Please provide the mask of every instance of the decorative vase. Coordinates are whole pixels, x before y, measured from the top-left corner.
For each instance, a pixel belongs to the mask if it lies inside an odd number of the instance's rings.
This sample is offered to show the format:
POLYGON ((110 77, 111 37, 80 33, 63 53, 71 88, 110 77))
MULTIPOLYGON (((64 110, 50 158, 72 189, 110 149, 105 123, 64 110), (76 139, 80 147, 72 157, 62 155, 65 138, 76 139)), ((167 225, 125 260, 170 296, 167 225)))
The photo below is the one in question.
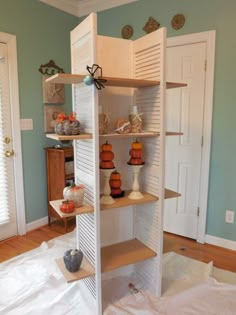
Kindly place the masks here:
POLYGON ((68 120, 64 120, 64 121, 56 123, 55 126, 55 133, 59 135, 79 135, 80 133, 80 123, 78 120, 72 121, 68 120))
POLYGON ((71 250, 67 250, 64 255, 63 258, 65 265, 66 269, 70 272, 74 272, 78 271, 81 265, 83 258, 83 253, 81 250, 75 249, 69 249, 71 250))

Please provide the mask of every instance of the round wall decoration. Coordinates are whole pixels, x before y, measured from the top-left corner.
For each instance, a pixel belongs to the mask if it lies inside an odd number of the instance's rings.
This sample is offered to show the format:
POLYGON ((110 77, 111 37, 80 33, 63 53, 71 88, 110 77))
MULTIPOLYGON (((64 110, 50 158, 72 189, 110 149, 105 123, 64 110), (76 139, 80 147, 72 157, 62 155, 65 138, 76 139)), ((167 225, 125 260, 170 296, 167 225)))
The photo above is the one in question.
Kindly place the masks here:
POLYGON ((129 39, 133 34, 133 27, 130 25, 125 25, 122 29, 121 33, 123 38, 125 39, 129 39))
POLYGON ((178 14, 174 16, 171 21, 171 24, 174 29, 177 30, 181 29, 184 26, 185 22, 185 16, 182 14, 178 14))

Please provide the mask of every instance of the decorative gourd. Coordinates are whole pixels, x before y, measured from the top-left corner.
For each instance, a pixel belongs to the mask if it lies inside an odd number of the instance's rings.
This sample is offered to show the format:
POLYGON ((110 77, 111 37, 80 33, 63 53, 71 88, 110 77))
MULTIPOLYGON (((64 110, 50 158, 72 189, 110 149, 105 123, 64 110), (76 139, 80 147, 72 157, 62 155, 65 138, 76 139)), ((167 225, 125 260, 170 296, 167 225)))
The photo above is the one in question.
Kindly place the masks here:
POLYGON ((121 178, 121 176, 119 172, 115 171, 114 170, 111 174, 110 179, 113 180, 120 180, 121 178))
POLYGON ((111 196, 116 196, 122 194, 122 190, 119 188, 111 188, 111 196))
POLYGON ((70 186, 65 187, 63 191, 63 195, 64 199, 69 200, 73 200, 75 204, 75 207, 79 207, 82 206, 84 198, 84 190, 85 186, 83 185, 77 185, 73 184, 70 186))
POLYGON ((108 143, 108 141, 105 142, 107 143, 102 144, 101 149, 103 151, 112 151, 112 145, 108 143))
POLYGON ((111 161, 101 161, 100 164, 100 168, 105 169, 110 169, 114 168, 114 163, 111 161))
POLYGON ((120 180, 110 179, 109 181, 110 187, 115 188, 120 188, 122 184, 122 181, 120 180))
POLYGON ((111 151, 104 151, 100 152, 100 159, 104 161, 112 161, 114 158, 114 153, 111 151))
POLYGON ((74 272, 78 271, 81 265, 83 257, 83 253, 81 250, 75 249, 70 249, 65 252, 63 258, 65 265, 66 269, 70 272, 74 272))
POLYGON ((132 143, 131 147, 133 148, 131 149, 142 149, 142 143, 140 143, 136 138, 136 141, 132 143))
POLYGON ((66 213, 71 213, 73 212, 75 208, 75 204, 73 200, 64 200, 66 201, 62 201, 62 203, 59 207, 61 211, 61 212, 66 213))
POLYGON ((129 154, 132 158, 142 158, 143 154, 142 149, 130 149, 129 154))
POLYGON ((132 158, 129 160, 129 164, 134 165, 139 165, 143 164, 143 162, 142 158, 132 158))

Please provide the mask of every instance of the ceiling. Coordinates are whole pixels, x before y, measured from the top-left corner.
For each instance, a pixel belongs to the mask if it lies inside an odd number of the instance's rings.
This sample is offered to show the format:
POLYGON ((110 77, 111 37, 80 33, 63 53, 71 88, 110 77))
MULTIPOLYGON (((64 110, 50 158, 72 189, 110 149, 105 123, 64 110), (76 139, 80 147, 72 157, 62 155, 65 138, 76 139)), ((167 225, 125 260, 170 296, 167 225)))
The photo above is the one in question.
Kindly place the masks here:
POLYGON ((80 17, 90 14, 92 12, 97 12, 129 3, 133 2, 138 0, 38 0, 44 3, 71 14, 80 17))

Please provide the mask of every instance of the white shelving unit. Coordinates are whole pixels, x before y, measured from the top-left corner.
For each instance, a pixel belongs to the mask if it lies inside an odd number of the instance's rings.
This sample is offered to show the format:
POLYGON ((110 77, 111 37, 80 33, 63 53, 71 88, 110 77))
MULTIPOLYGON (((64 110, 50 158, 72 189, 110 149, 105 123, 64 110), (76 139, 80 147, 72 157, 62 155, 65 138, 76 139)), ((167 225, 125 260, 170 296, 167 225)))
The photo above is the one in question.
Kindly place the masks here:
MULTIPOLYGON (((78 275, 70 281, 81 279, 81 290, 85 290, 90 298, 87 302, 91 307, 91 314, 103 314, 103 295, 102 284, 103 280, 126 274, 132 274, 143 289, 147 289, 157 295, 161 295, 161 280, 162 272, 161 267, 163 235, 163 205, 164 199, 178 197, 179 194, 164 188, 164 152, 166 135, 180 135, 180 132, 166 132, 164 122, 165 89, 185 86, 185 84, 173 83, 166 83, 165 76, 165 52, 166 30, 163 28, 134 41, 97 35, 97 27, 96 14, 92 14, 71 32, 71 44, 72 74, 58 74, 48 79, 48 81, 72 84, 73 102, 73 109, 76 113, 83 126, 83 134, 72 137, 47 135, 51 138, 61 140, 74 139, 75 178, 76 184, 85 184, 85 204, 90 206, 87 213, 77 214, 77 234, 78 246, 83 252, 89 264, 90 273, 86 277, 78 275), (104 182, 99 169, 99 155, 101 145, 108 140, 112 145, 115 156, 114 161, 115 166, 122 176, 122 189, 126 191, 130 190, 132 186, 132 176, 131 167, 127 164, 131 143, 137 138, 143 143, 145 163, 140 174, 140 188, 144 195, 144 199, 134 200, 127 198, 127 194, 122 198, 117 199, 113 205, 100 205, 100 198, 104 182), (142 114, 145 132, 138 134, 118 135, 112 130, 110 134, 98 136, 98 111, 99 105, 103 105, 103 111, 109 114, 110 123, 114 131, 115 121, 120 118, 127 118, 131 108, 135 103, 142 114), (96 64, 102 67, 103 75, 107 80, 105 88, 99 91, 94 85, 86 86, 82 80, 87 73, 86 66, 96 64)), ((59 205, 54 203, 55 207, 59 205)))

